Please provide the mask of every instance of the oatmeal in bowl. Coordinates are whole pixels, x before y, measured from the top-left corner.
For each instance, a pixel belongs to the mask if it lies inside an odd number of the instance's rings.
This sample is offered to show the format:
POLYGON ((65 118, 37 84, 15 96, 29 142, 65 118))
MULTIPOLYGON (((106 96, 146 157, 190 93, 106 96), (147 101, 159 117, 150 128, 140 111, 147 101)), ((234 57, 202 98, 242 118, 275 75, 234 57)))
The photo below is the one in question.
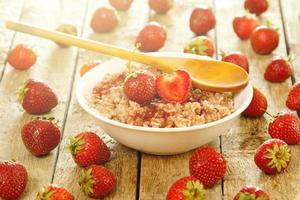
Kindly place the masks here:
POLYGON ((131 67, 132 73, 127 67, 121 72, 114 74, 108 74, 94 87, 92 97, 89 104, 100 113, 107 118, 131 125, 147 127, 165 128, 188 127, 212 122, 223 118, 231 114, 234 110, 234 102, 232 93, 220 93, 203 91, 197 88, 190 87, 190 80, 188 73, 180 71, 175 73, 175 75, 170 75, 156 70, 150 66, 131 67), (181 98, 176 99, 171 97, 166 97, 170 94, 163 93, 172 93, 172 90, 178 91, 182 90, 185 95, 181 98), (186 83, 186 88, 182 87, 185 83, 179 84, 180 81, 186 83), (168 84, 173 86, 167 88, 168 84), (186 74, 186 80, 183 79, 186 74), (165 79, 160 81, 157 79, 165 79))
MULTIPOLYGON (((134 68, 128 69, 127 64, 129 62, 119 59, 112 59, 112 60, 102 63, 89 71, 79 80, 76 90, 76 96, 79 103, 82 108, 93 117, 101 129, 121 144, 138 150, 143 152, 160 155, 167 155, 176 154, 188 151, 198 147, 211 141, 222 134, 227 132, 234 122, 250 103, 253 91, 251 84, 237 93, 220 93, 203 91, 192 87, 188 73, 184 71, 180 70, 170 74, 163 73, 149 66, 144 66, 134 63, 134 68)), ((175 54, 169 53, 169 57, 175 54)), ((188 54, 186 56, 196 56, 188 54)))

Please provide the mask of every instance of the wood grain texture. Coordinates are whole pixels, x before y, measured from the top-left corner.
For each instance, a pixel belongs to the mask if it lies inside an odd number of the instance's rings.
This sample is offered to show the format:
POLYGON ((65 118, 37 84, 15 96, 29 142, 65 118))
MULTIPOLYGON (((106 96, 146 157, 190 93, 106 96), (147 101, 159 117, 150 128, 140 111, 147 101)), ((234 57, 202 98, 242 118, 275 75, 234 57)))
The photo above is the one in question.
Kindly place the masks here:
POLYGON ((18 20, 20 16, 22 10, 23 0, 15 0, 7 1, 1 0, 3 1, 0 1, 0 38, 1 43, 0 44, 0 81, 1 81, 4 70, 4 68, 6 61, 7 56, 14 36, 14 32, 10 31, 5 28, 5 21, 10 20, 18 20))
MULTIPOLYGON (((268 176, 261 172, 256 166, 253 160, 255 151, 261 143, 270 138, 266 131, 269 118, 266 116, 259 119, 251 119, 241 118, 231 130, 229 134, 222 136, 222 148, 228 164, 227 174, 224 180, 224 199, 229 200, 233 199, 234 195, 243 187, 247 185, 252 185, 262 187, 270 194, 270 198, 276 200, 290 200, 299 199, 299 188, 294 187, 300 182, 297 173, 300 160, 296 157, 299 155, 299 147, 292 145, 292 161, 287 171, 281 174, 274 176, 268 176)), ((232 12, 233 10, 243 12, 243 1, 237 0, 233 0, 228 3, 227 1, 217 0, 215 1, 218 24, 217 35, 219 48, 225 51, 236 50, 242 51, 248 56, 250 63, 250 75, 252 84, 259 89, 266 95, 269 105, 268 110, 271 114, 286 110, 285 104, 284 104, 288 89, 291 84, 290 80, 280 84, 270 83, 264 80, 263 76, 266 66, 272 57, 272 55, 262 56, 255 54, 252 49, 249 41, 240 41, 234 33, 232 27, 232 21, 234 17, 238 12, 232 12)), ((271 1, 269 10, 260 18, 262 24, 266 19, 271 19, 272 23, 280 28, 280 44, 274 53, 279 55, 286 56, 286 49, 280 12, 279 1, 271 1)))
MULTIPOLYGON (((25 113, 17 101, 15 93, 20 85, 29 78, 37 78, 42 80, 49 84, 55 91, 59 99, 59 105, 51 112, 46 116, 55 116, 58 120, 63 121, 65 114, 67 102, 69 101, 69 95, 71 83, 77 52, 77 48, 67 48, 63 49, 58 47, 55 43, 26 35, 17 33, 13 46, 20 43, 25 43, 32 47, 37 55, 37 62, 30 70, 24 71, 19 71, 15 70, 7 64, 0 88, 0 125, 1 129, 0 142, 0 157, 8 159, 13 158, 24 164, 28 171, 29 179, 27 187, 22 199, 31 200, 36 196, 37 192, 42 187, 50 183, 56 158, 56 149, 50 155, 40 158, 33 157, 25 148, 20 137, 20 130, 22 125, 34 116, 25 113)), ((83 16, 83 9, 82 4, 85 5, 85 0, 81 0, 74 2, 67 0, 60 1, 56 0, 45 6, 44 1, 40 0, 26 0, 21 17, 21 21, 48 28, 53 29, 63 21, 72 21, 76 26, 80 26, 83 16), (63 5, 68 2, 68 6, 63 5)))
MULTIPOLYGON (((70 105, 68 116, 66 123, 62 145, 65 146, 69 136, 85 131, 94 131, 103 139, 112 151, 112 156, 110 161, 105 166, 107 167, 117 176, 118 182, 116 190, 106 197, 105 199, 128 200, 132 200, 136 198, 137 166, 137 155, 136 151, 127 148, 117 143, 105 133, 103 133, 97 122, 82 109, 81 109, 76 100, 75 95, 75 88, 74 88, 70 105)), ((106 4, 108 2, 96 0, 92 0, 89 5, 83 34, 85 38, 89 38, 95 40, 133 49, 135 37, 138 32, 148 19, 149 18, 148 14, 149 12, 145 0, 134 1, 130 8, 127 12, 119 12, 121 21, 115 32, 104 34, 97 34, 92 31, 90 27, 90 20, 94 11, 99 7, 106 4)), ((82 193, 78 184, 78 175, 80 169, 77 167, 72 159, 71 154, 61 147, 54 178, 54 183, 65 186, 67 188, 73 193, 76 198, 82 200, 89 199, 82 193)), ((111 58, 92 52, 84 50, 80 50, 76 76, 74 87, 78 81, 80 68, 83 64, 97 60, 101 60, 100 62, 111 58)))
MULTIPOLYGON (((184 154, 173 156, 155 156, 144 154, 142 154, 141 166, 140 189, 140 200, 164 200, 169 189, 174 182, 178 179, 185 176, 189 176, 189 166, 188 164, 192 151, 184 154)), ((178 0, 174 2, 174 7, 165 15, 160 15, 153 12, 151 14, 151 21, 156 21, 167 27, 168 38, 165 45, 160 51, 177 51, 182 52, 186 43, 195 36, 190 30, 189 25, 189 20, 192 10, 199 2, 195 0, 183 1, 178 0)), ((220 181, 215 187, 206 191, 206 198, 212 200, 220 200, 222 195, 221 185, 220 181)), ((216 140, 209 145, 219 150, 220 141, 217 137, 216 140)), ((214 29, 207 34, 214 42, 214 29)), ((200 2, 213 6, 213 1, 207 0, 200 2)))
POLYGON ((292 63, 294 71, 294 75, 297 81, 299 81, 300 79, 300 27, 299 25, 300 21, 300 12, 297 6, 299 2, 296 0, 286 0, 288 1, 281 0, 281 3, 282 13, 285 25, 287 44, 289 51, 289 53, 292 57, 292 63))

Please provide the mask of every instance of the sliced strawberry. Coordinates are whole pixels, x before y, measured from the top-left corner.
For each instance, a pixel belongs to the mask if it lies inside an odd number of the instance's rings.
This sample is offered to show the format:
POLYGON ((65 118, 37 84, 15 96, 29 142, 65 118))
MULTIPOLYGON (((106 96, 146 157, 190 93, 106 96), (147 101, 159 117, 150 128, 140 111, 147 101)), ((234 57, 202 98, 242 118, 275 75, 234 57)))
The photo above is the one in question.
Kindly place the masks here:
POLYGON ((164 100, 168 102, 176 102, 180 103, 184 102, 188 99, 190 88, 191 90, 191 79, 189 75, 186 71, 181 70, 177 70, 175 73, 171 74, 163 75, 159 76, 156 80, 156 85, 157 91, 160 97, 164 100))

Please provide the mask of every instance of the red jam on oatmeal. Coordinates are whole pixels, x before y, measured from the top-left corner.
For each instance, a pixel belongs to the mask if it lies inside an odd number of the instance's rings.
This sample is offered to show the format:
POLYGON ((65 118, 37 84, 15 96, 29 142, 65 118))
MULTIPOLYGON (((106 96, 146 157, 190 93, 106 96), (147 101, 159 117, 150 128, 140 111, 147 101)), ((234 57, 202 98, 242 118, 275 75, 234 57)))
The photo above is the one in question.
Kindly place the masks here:
POLYGON ((167 74, 147 66, 143 66, 134 69, 132 74, 127 69, 117 74, 109 74, 105 76, 103 80, 94 87, 91 103, 93 108, 107 118, 131 125, 147 127, 165 128, 186 127, 203 124, 218 120, 232 113, 234 109, 233 97, 232 93, 223 93, 203 91, 197 88, 192 88, 189 74, 185 71, 179 70, 171 74, 167 74))

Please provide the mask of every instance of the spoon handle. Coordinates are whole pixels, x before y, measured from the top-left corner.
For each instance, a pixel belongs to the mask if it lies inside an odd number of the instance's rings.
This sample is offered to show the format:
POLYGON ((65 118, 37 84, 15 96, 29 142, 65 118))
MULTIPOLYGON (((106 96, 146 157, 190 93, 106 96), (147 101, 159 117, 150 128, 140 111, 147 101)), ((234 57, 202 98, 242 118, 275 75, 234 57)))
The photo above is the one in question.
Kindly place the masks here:
MULTIPOLYGON (((156 64, 158 59, 150 55, 145 53, 135 52, 107 44, 91 40, 85 39, 60 32, 45 29, 31 25, 23 23, 11 21, 7 21, 6 26, 7 28, 15 31, 24 33, 51 40, 60 43, 71 46, 75 46, 86 49, 104 54, 121 58, 149 65, 152 65, 156 64)), ((157 66, 160 70, 166 71, 163 66, 157 66)))

